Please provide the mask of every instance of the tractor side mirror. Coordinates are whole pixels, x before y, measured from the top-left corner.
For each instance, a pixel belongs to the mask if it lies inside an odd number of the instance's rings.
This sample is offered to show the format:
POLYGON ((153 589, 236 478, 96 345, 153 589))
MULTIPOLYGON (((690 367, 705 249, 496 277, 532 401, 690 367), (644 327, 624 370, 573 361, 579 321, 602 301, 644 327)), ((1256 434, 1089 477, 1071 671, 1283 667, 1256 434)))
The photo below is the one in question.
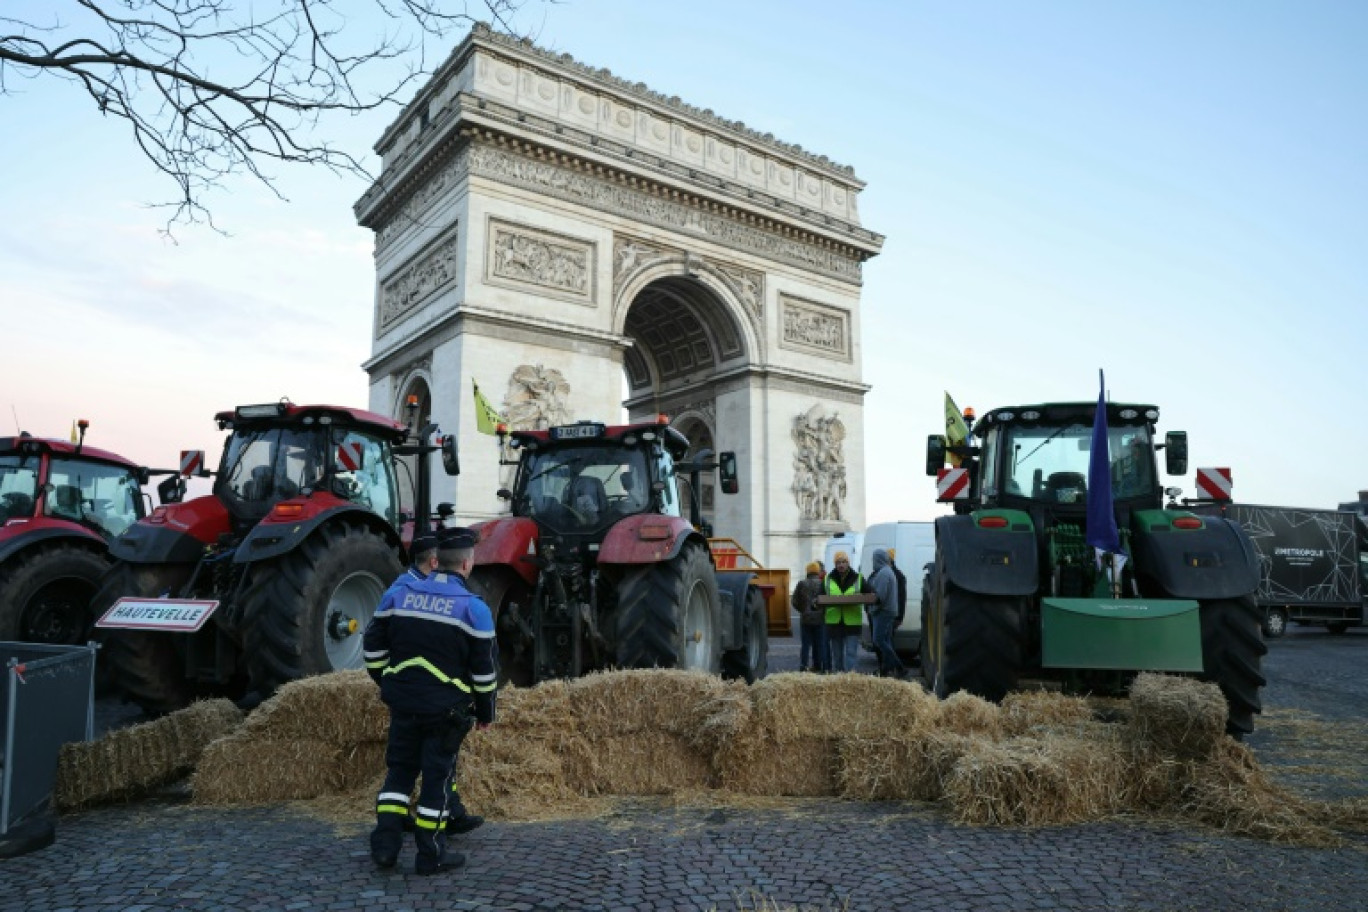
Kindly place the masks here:
POLYGON ((926 474, 933 477, 938 475, 939 471, 945 466, 947 441, 945 435, 929 435, 927 439, 926 460, 926 474))
POLYGON ((721 490, 725 494, 735 494, 739 492, 739 482, 737 461, 735 452, 727 451, 719 454, 718 465, 719 477, 721 490))
POLYGON ((450 476, 456 476, 460 474, 459 458, 456 438, 456 434, 447 434, 441 440, 441 454, 444 472, 450 476))
POLYGON ((187 489, 184 477, 177 474, 169 476, 157 485, 158 495, 162 504, 177 504, 183 501, 187 489))
POLYGON ((1188 448, 1186 431, 1171 431, 1166 433, 1165 438, 1166 470, 1169 475, 1186 475, 1188 463, 1188 448))
POLYGON ((501 487, 496 492, 496 497, 502 500, 507 500, 511 501, 513 497, 513 493, 509 488, 501 487))

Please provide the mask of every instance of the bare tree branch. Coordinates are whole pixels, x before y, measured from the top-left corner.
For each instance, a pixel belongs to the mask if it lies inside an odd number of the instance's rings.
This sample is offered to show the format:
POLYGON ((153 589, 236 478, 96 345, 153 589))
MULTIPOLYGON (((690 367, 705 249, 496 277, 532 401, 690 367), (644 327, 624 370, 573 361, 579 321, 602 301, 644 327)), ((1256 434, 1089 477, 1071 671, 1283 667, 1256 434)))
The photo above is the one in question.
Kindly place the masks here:
POLYGON ((213 222, 204 197, 231 176, 246 173, 278 193, 266 162, 311 164, 370 178, 359 157, 314 136, 320 117, 336 112, 359 113, 403 102, 408 89, 431 75, 430 45, 438 44, 442 61, 456 36, 481 19, 510 34, 512 18, 526 0, 73 0, 51 0, 23 18, 0 15, 0 96, 15 94, 23 81, 54 77, 79 85, 100 114, 124 119, 144 156, 178 188, 167 224, 213 222))

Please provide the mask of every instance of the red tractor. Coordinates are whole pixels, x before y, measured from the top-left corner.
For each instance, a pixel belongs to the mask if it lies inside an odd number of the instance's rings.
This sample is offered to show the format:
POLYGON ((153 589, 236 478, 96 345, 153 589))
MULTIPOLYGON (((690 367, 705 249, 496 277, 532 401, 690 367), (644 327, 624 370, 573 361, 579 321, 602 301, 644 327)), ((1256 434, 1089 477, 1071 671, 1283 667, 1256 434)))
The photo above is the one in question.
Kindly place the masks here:
POLYGON ((87 422, 81 421, 79 443, 26 435, 0 439, 0 640, 76 645, 87 642, 92 632, 91 600, 108 565, 108 543, 145 515, 141 484, 147 481, 148 471, 113 453, 83 445, 87 422))
MULTIPOLYGON (((127 697, 154 714, 181 708, 201 692, 250 699, 268 696, 282 683, 313 674, 363 666, 361 635, 385 590, 402 570, 414 528, 428 524, 426 455, 440 448, 427 442, 437 427, 429 424, 414 437, 407 425, 366 410, 285 402, 239 407, 215 416, 221 430, 230 430, 210 495, 164 505, 134 525, 110 546, 115 562, 94 602, 102 627, 112 628, 105 647, 108 672, 127 697), (401 475, 407 475, 415 516, 401 513, 401 475), (400 456, 418 456, 416 479, 400 456)), ((454 437, 440 447, 447 474, 458 473, 454 437)))
POLYGON ((689 441, 661 415, 655 422, 618 426, 587 422, 511 434, 509 444, 520 453, 514 487, 497 492, 510 503, 512 516, 480 524, 471 584, 494 610, 504 678, 518 685, 610 668, 664 667, 697 669, 752 681, 765 673, 767 662, 767 617, 764 599, 750 572, 717 573, 700 517, 698 477, 703 470, 719 469, 723 493, 737 491, 735 455, 724 452, 716 462, 706 462, 707 451, 687 465, 680 463, 689 448, 689 441), (690 475, 687 508, 681 501, 680 474, 690 475))

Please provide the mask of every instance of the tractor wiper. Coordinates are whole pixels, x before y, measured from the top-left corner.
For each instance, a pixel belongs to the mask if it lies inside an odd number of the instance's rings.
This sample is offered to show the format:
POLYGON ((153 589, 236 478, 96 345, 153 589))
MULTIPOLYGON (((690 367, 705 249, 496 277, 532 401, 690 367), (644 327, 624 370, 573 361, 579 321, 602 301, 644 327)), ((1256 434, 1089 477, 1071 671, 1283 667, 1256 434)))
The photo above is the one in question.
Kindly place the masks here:
POLYGON ((1018 465, 1023 464, 1044 446, 1059 436, 1073 425, 1068 426, 1062 426, 1038 444, 1033 450, 1017 461, 1018 465))

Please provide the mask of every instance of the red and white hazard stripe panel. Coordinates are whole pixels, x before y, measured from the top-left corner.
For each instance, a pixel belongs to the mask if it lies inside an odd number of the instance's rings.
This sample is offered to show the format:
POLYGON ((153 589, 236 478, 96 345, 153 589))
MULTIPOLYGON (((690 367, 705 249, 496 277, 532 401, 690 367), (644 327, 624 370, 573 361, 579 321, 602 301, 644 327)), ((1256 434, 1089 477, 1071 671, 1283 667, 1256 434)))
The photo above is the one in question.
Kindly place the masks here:
POLYGON ((965 468, 941 468, 937 476, 937 501, 946 501, 966 499, 968 495, 969 485, 969 471, 965 468))
POLYGON ((358 471, 363 463, 362 452, 363 444, 357 440, 340 443, 337 450, 337 459, 338 467, 344 471, 358 471))
POLYGON ((1195 478, 1196 486, 1199 496, 1219 501, 1230 501, 1232 497, 1232 476, 1231 469, 1227 467, 1217 467, 1215 468, 1197 468, 1195 478))
POLYGON ((201 450, 189 450, 180 452, 180 467, 179 471, 182 476, 190 477, 203 469, 205 452, 201 450))

